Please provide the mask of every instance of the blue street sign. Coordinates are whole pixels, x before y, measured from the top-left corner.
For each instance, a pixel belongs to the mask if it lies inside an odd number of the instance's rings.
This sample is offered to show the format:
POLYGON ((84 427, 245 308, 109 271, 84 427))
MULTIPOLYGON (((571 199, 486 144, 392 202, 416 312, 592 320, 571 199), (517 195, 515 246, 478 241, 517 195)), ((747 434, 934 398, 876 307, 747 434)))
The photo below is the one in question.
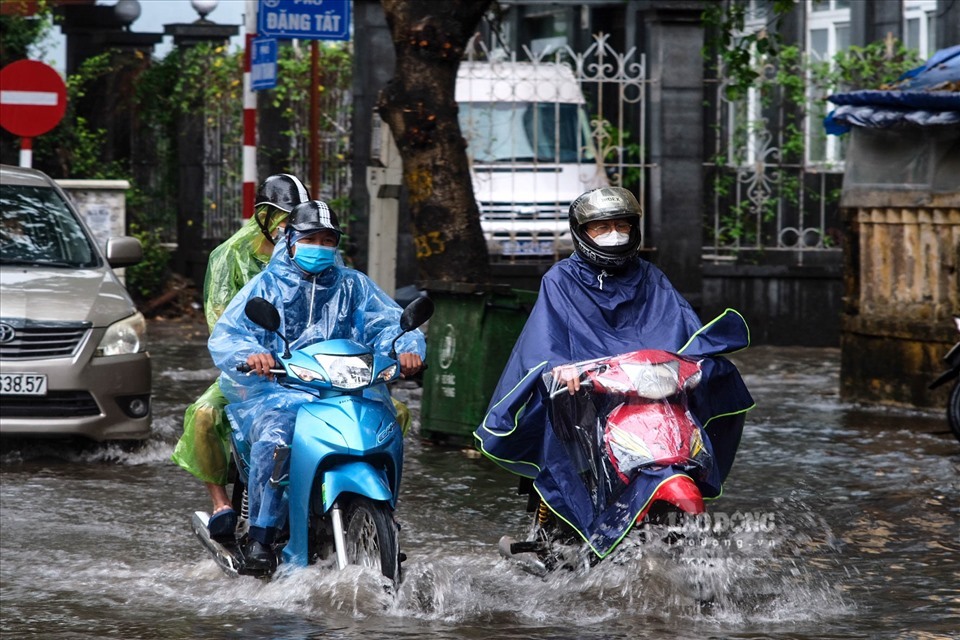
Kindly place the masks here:
POLYGON ((350 37, 350 16, 351 4, 350 0, 260 0, 258 10, 258 35, 287 39, 307 39, 348 41, 350 37))
POLYGON ((273 89, 277 83, 277 68, 278 46, 276 38, 260 38, 251 40, 251 90, 258 90, 273 89))

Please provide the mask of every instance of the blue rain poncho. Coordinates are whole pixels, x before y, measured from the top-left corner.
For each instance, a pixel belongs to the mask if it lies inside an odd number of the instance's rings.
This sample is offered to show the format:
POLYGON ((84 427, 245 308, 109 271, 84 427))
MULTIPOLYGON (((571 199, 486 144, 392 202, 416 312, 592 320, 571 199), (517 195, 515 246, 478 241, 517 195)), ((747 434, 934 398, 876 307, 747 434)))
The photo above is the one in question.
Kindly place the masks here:
POLYGON ((616 511, 623 516, 613 520, 597 517, 596 506, 578 498, 581 481, 551 427, 545 398, 549 394, 540 377, 556 366, 643 349, 657 349, 702 359, 703 380, 690 397, 691 412, 704 431, 706 444, 715 463, 708 477, 696 479, 704 497, 717 497, 721 491, 721 483, 730 470, 742 433, 743 415, 754 403, 734 365, 718 354, 733 352, 749 345, 749 337, 743 317, 731 310, 705 328, 692 308, 657 267, 639 258, 617 273, 601 272, 576 254, 556 264, 543 277, 538 299, 505 367, 484 420, 474 434, 481 451, 505 469, 534 480, 534 487, 550 508, 570 523, 601 558, 612 550, 622 538, 668 471, 641 474, 617 499, 616 511))
MULTIPOLYGON (((248 376, 235 370, 253 353, 281 353, 284 347, 279 336, 256 325, 245 316, 244 307, 249 299, 259 296, 269 301, 280 311, 281 323, 279 332, 286 336, 292 349, 333 338, 353 339, 369 346, 379 353, 388 353, 394 340, 401 332, 398 324, 402 309, 367 276, 355 270, 339 266, 330 268, 315 276, 306 274, 294 265, 287 252, 276 252, 264 272, 251 280, 234 298, 216 324, 208 343, 212 359, 221 372, 220 386, 230 403, 227 409, 238 444, 250 449, 250 496, 251 526, 276 527, 282 522, 282 509, 276 492, 264 489, 272 469, 273 450, 277 444, 289 444, 298 407, 314 398, 310 394, 285 387, 255 375, 248 376)), ((411 331, 397 341, 397 353, 414 352, 425 357, 425 342, 421 331, 411 331)), ((395 411, 383 384, 365 393, 372 398, 381 399, 390 410, 395 411)))

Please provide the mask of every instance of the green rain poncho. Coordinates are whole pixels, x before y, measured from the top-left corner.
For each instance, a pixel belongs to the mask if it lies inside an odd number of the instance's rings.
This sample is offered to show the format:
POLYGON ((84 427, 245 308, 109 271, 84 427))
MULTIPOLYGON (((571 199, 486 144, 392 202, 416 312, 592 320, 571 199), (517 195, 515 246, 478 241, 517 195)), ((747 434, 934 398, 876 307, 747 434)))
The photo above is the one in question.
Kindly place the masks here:
MULTIPOLYGON (((256 220, 267 214, 267 206, 258 207, 254 218, 248 219, 236 233, 213 250, 209 257, 204 286, 204 315, 210 331, 235 295, 251 278, 261 272, 269 260, 274 247, 263 234, 256 220)), ((227 483, 229 467, 229 442, 230 426, 223 411, 227 403, 216 381, 185 412, 183 434, 177 444, 172 458, 178 465, 204 482, 222 485, 227 483)), ((272 233, 286 216, 277 210, 270 228, 272 233)))

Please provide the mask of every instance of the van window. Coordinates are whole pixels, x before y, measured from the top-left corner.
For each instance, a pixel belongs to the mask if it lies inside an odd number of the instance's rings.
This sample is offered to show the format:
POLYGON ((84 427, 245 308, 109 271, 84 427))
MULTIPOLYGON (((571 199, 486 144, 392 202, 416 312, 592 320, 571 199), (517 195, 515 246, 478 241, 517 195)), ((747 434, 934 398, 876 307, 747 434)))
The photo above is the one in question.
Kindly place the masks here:
POLYGON ((77 268, 95 267, 99 265, 99 259, 90 240, 77 219, 59 194, 54 189, 41 187, 5 184, 0 186, 0 265, 32 265, 77 268))
POLYGON ((573 163, 594 160, 586 115, 580 105, 571 103, 473 102, 460 102, 459 118, 461 129, 468 143, 468 152, 476 163, 519 162, 540 162, 573 163))

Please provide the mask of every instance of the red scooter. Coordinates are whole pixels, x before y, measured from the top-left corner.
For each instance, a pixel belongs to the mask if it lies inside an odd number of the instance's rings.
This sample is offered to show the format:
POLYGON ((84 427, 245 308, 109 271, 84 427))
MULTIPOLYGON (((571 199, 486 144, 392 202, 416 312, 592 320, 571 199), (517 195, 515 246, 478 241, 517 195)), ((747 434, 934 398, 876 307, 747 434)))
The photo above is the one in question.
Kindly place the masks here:
MULTIPOLYGON (((660 350, 644 350, 570 365, 579 371, 579 390, 571 395, 565 382, 555 380, 553 374, 544 374, 543 381, 549 390, 551 423, 584 487, 571 487, 581 493, 584 488, 591 498, 595 520, 633 518, 641 531, 649 524, 676 524, 680 518, 705 512, 704 501, 695 479, 706 475, 714 463, 700 427, 688 409, 687 394, 701 382, 701 367, 698 361, 660 350), (627 486, 639 481, 650 482, 651 495, 637 514, 618 508, 617 500, 627 486)), ((561 515, 564 505, 547 505, 532 487, 532 481, 521 482, 521 492, 529 494, 527 510, 534 513, 533 528, 525 542, 503 536, 498 547, 502 556, 519 561, 528 570, 541 575, 560 567, 577 568, 596 563, 603 557, 591 543, 561 515)))

